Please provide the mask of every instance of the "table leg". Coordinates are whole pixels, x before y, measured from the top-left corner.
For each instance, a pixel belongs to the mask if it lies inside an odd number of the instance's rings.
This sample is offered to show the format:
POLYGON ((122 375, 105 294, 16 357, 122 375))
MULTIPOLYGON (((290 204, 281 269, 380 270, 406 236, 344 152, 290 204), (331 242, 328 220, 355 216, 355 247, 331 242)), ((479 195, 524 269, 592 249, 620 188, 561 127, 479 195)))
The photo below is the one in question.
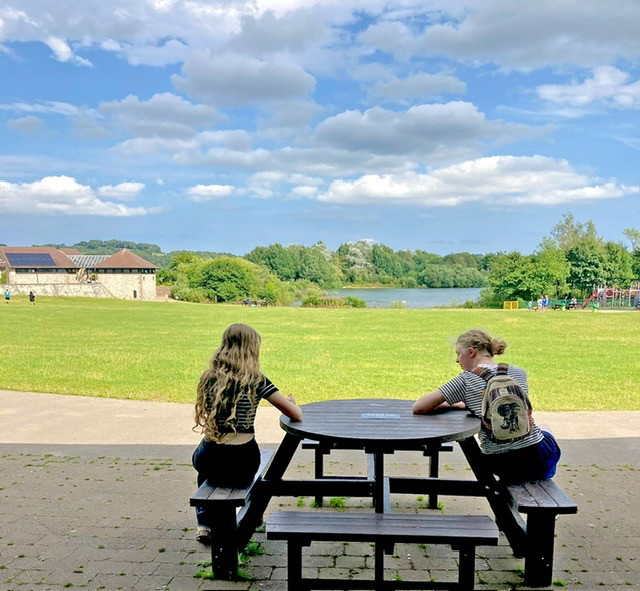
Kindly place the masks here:
POLYGON ((526 527, 517 510, 510 505, 510 496, 504 485, 500 483, 489 469, 478 444, 474 437, 469 437, 459 443, 476 478, 483 488, 487 499, 494 514, 498 528, 505 534, 516 556, 523 556, 526 546, 526 527))
POLYGON ((374 494, 373 501, 376 513, 383 513, 385 508, 385 490, 384 467, 384 453, 378 451, 373 452, 374 460, 374 494))
POLYGON ((261 525, 265 511, 273 495, 273 483, 281 480, 301 440, 299 437, 287 433, 278 448, 267 471, 262 480, 255 485, 255 491, 238 526, 240 533, 240 542, 245 545, 254 533, 256 528, 261 525))

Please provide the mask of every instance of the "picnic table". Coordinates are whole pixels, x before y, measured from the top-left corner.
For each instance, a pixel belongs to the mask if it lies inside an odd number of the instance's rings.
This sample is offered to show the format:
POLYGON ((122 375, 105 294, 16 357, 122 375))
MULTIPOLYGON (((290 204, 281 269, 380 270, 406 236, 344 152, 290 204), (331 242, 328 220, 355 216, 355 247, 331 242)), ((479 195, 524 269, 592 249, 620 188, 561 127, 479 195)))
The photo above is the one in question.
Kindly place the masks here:
MULTIPOLYGON (((551 584, 555 519, 558 513, 576 513, 577 507, 552 480, 510 488, 499 481, 489 469, 474 435, 480 430, 480 420, 466 410, 450 410, 423 415, 413 415, 411 401, 390 399, 355 399, 319 402, 303 406, 304 420, 297 423, 283 416, 279 423, 286 433, 275 453, 250 489, 242 493, 247 502, 239 515, 234 537, 240 549, 258 526, 271 499, 275 496, 297 497, 318 495, 368 497, 373 499, 375 514, 382 518, 390 518, 392 494, 434 494, 483 497, 487 499, 499 528, 504 533, 516 556, 525 556, 525 582, 533 587, 551 584), (302 440, 313 440, 344 449, 361 449, 373 459, 372 477, 327 477, 312 479, 283 478, 302 440), (384 456, 402 450, 416 450, 422 447, 443 445, 449 442, 458 442, 474 475, 475 479, 459 479, 417 476, 385 476, 384 456), (528 514, 528 523, 524 522, 519 512, 528 514)), ((376 565, 382 564, 382 553, 388 551, 391 537, 386 536, 380 544, 374 536, 390 524, 388 520, 384 523, 377 521, 362 525, 376 544, 376 565)), ((284 514, 279 524, 281 535, 303 535, 296 524, 292 529, 285 523, 289 518, 284 514)), ((485 543, 481 530, 466 532, 459 530, 460 539, 470 535, 472 543, 485 543)), ((313 532, 321 531, 317 524, 309 524, 303 539, 308 541, 313 532)), ((290 556, 292 564, 300 566, 294 552, 290 556)), ((467 572, 470 558, 467 548, 465 561, 467 572)), ((404 538, 398 529, 398 541, 404 538)), ((460 580, 469 575, 461 572, 460 580)))

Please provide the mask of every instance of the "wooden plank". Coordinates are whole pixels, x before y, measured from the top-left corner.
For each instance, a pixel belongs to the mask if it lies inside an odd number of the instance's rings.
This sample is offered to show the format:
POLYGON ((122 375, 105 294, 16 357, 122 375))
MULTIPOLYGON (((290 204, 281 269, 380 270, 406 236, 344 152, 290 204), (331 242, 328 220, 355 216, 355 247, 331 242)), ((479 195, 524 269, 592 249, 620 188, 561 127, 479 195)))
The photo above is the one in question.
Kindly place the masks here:
POLYGON ((577 505, 556 483, 551 480, 547 480, 513 485, 508 485, 507 488, 514 500, 520 512, 526 513, 534 511, 546 511, 567 514, 577 512, 577 505))
POLYGON ((212 502, 219 503, 229 503, 238 506, 244 505, 246 498, 258 479, 260 479, 263 473, 267 468, 274 454, 273 450, 266 450, 261 452, 261 462, 259 468, 253 481, 248 487, 242 488, 229 488, 225 487, 211 486, 208 481, 204 482, 190 499, 190 506, 202 506, 212 502))
POLYGON ((274 512, 267 521, 267 537, 271 539, 291 539, 297 537, 316 540, 343 540, 405 542, 470 543, 496 545, 498 540, 498 530, 494 522, 487 516, 478 515, 470 516, 438 515, 405 515, 381 513, 344 514, 293 512, 274 512))

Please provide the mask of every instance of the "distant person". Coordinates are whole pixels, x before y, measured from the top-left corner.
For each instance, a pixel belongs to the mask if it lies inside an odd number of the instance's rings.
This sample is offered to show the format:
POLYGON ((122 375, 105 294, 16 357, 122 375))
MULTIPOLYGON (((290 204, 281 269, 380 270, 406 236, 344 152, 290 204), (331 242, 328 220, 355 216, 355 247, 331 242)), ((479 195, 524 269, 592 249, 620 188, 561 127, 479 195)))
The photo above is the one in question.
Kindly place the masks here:
POLYGON ((543 311, 547 311, 549 304, 549 299, 547 295, 545 295, 547 294, 543 295, 543 302, 542 300, 543 311))
POLYGON ((543 300, 542 296, 540 296, 537 301, 537 310, 541 312, 542 310, 543 312, 543 300))
POLYGON ((455 345, 457 360, 464 372, 432 392, 423 396, 413 404, 414 414, 424 414, 436 409, 453 407, 466 408, 483 420, 479 436, 481 449, 488 461, 489 467, 504 482, 515 483, 553 478, 560 455, 560 449, 552 434, 539 428, 533 420, 529 398, 527 374, 523 369, 511 365, 495 363, 494 356, 503 353, 507 346, 506 342, 492 337, 482 330, 469 330, 460 336, 455 345), (498 391, 507 386, 490 391, 487 382, 498 375, 505 375, 513 385, 504 393, 498 391), (483 398, 490 395, 493 401, 483 414, 483 398))
POLYGON ((36 300, 36 296, 34 292, 30 290, 29 295, 29 300, 32 305, 35 305, 36 300))
MULTIPOLYGON (((255 438, 254 421, 259 401, 265 399, 294 421, 302 421, 302 410, 296 404, 293 396, 284 397, 278 389, 260 370, 259 361, 260 336, 253 328, 244 324, 232 324, 223 333, 221 346, 215 351, 210 363, 210 368, 203 372, 198 385, 195 409, 195 429, 200 427, 204 437, 192 455, 192 463, 198 474, 197 481, 199 486, 207 479, 211 485, 227 487, 246 487, 252 482, 260 464, 260 451, 255 438)), ((198 507, 196 511, 197 523, 196 539, 202 543, 210 543, 212 520, 204 508, 198 507)))
POLYGON ((532 311, 533 307, 533 301, 531 300, 528 301, 527 307, 528 311, 532 311))
POLYGON ((576 308, 577 306, 577 299, 575 296, 571 298, 571 308, 576 308))
POLYGON ((5 288, 4 295, 5 303, 9 304, 11 297, 11 293, 9 289, 7 288, 5 288))

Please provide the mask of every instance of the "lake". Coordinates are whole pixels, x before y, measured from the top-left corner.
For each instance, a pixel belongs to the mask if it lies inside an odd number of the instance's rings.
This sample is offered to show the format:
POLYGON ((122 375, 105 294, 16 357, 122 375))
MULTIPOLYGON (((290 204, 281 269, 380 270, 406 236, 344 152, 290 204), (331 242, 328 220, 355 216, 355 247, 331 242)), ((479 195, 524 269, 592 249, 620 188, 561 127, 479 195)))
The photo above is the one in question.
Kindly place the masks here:
POLYGON ((350 289, 330 290, 329 295, 335 294, 341 297, 350 296, 356 297, 366 301, 367 307, 378 308, 390 308, 394 301, 404 302, 407 308, 424 308, 443 307, 453 305, 459 305, 469 300, 476 300, 479 296, 481 288, 427 288, 421 289, 383 288, 372 288, 366 289, 354 288, 350 289))

